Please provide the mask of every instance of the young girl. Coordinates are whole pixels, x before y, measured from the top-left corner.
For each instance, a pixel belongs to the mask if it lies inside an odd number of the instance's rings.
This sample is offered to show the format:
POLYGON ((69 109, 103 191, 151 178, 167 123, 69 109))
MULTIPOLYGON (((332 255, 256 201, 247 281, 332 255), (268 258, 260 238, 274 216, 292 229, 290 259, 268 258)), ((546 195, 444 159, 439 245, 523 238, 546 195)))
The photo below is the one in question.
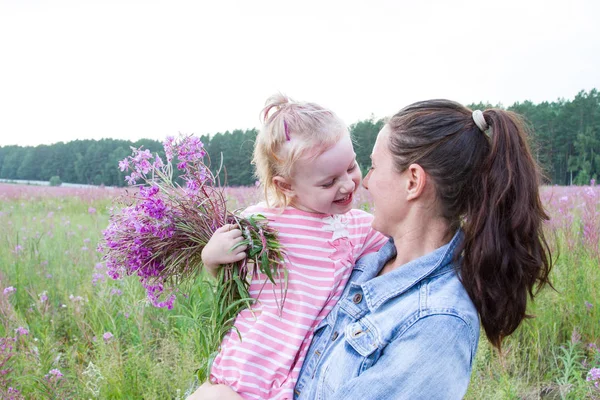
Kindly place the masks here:
MULTIPOLYGON (((333 112, 313 103, 295 102, 280 94, 268 99, 262 115, 264 125, 256 140, 253 160, 258 178, 264 188, 266 202, 245 209, 245 215, 259 213, 267 217, 270 225, 278 230, 280 241, 286 253, 286 266, 289 271, 285 301, 280 310, 283 281, 274 286, 262 275, 252 280, 249 292, 256 300, 251 309, 242 310, 234 324, 241 336, 233 329, 224 339, 211 371, 211 381, 228 385, 245 399, 292 399, 294 387, 315 327, 334 306, 342 292, 356 260, 363 255, 376 251, 387 241, 386 237, 371 228, 372 215, 352 208, 353 197, 361 182, 361 174, 347 127, 333 112)), ((229 252, 233 246, 243 240, 241 231, 233 225, 226 225, 216 231, 202 253, 203 263, 214 274, 220 265, 245 258, 244 246, 229 252)))

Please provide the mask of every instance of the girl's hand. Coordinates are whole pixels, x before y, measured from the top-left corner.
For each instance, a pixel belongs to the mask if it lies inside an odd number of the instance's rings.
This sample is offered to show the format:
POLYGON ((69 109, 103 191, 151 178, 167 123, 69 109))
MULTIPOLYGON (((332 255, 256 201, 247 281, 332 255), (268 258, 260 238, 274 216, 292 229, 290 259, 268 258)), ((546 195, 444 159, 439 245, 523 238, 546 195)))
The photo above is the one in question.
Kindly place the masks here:
POLYGON ((225 385, 214 385, 209 382, 206 382, 198 388, 194 393, 189 396, 186 400, 238 400, 243 398, 229 387, 225 385))
POLYGON ((227 264, 243 260, 246 256, 245 250, 247 249, 247 245, 241 245, 232 250, 232 247, 244 240, 241 230, 237 228, 237 225, 231 224, 226 224, 215 231, 211 238, 202 251, 201 256, 203 264, 211 275, 216 278, 220 264, 227 264))

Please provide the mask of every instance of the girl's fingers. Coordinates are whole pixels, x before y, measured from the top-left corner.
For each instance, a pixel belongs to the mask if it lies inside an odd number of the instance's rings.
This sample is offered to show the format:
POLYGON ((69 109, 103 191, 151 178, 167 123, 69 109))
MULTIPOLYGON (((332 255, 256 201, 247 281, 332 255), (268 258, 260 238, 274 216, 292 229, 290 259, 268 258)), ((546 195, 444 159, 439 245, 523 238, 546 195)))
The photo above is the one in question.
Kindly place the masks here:
POLYGON ((240 251, 242 252, 233 255, 232 257, 234 261, 239 261, 243 260, 246 256, 246 255, 245 251, 240 251))
POLYGON ((241 235, 238 236, 233 238, 232 237, 232 241, 235 245, 236 244, 244 240, 244 237, 241 235))
POLYGON ((225 224, 216 230, 215 232, 227 232, 231 231, 237 227, 237 225, 233 224, 225 224))
POLYGON ((223 229, 222 233, 227 236, 230 237, 234 237, 242 234, 241 230, 239 229, 238 229, 237 225, 230 224, 226 225, 218 229, 223 229))
POLYGON ((247 245, 243 245, 238 247, 234 250, 238 253, 245 253, 246 249, 247 249, 247 245))

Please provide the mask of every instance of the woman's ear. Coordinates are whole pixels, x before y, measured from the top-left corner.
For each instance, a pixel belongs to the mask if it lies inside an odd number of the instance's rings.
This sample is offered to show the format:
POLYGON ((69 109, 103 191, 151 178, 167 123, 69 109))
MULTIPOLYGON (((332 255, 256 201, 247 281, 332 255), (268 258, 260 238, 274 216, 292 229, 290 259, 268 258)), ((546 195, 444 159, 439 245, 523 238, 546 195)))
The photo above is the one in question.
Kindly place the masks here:
POLYGON ((407 175, 407 200, 411 200, 419 198, 423 193, 426 187, 428 176, 422 167, 418 164, 411 164, 405 172, 407 175))
POLYGON ((275 176, 272 181, 277 190, 284 194, 286 197, 291 198, 294 196, 294 191, 291 184, 286 178, 279 176, 275 176))

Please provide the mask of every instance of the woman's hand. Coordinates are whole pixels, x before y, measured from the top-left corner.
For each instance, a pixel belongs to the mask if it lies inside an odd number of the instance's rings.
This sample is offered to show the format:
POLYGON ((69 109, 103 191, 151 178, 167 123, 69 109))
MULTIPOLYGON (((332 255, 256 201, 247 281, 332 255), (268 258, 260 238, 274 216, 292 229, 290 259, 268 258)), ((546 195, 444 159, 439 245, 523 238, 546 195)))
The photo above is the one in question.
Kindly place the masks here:
POLYGON ((225 224, 214 232, 211 238, 202 251, 201 255, 204 266, 212 276, 217 276, 219 266, 223 264, 227 264, 243 260, 246 256, 245 250, 248 249, 246 245, 239 246, 232 250, 233 247, 244 240, 241 230, 237 228, 237 225, 231 224, 225 224))
POLYGON ((206 382, 198 388, 194 393, 189 396, 186 400, 239 400, 243 398, 240 396, 228 386, 220 384, 218 385, 214 385, 209 382, 206 382))

